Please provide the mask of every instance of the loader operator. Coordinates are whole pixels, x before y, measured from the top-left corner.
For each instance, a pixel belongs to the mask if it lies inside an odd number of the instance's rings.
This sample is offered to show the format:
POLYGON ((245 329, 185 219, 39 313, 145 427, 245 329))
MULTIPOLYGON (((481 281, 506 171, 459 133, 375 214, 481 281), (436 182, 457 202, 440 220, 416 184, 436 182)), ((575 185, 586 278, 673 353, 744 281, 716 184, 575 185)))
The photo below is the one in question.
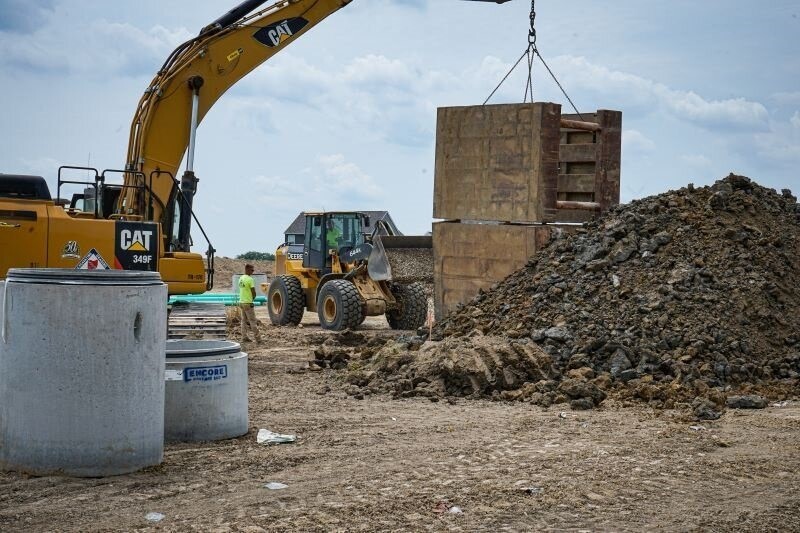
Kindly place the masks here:
POLYGON ((248 325, 251 330, 256 342, 260 344, 262 342, 259 331, 254 309, 254 301, 256 294, 254 281, 252 277, 255 268, 248 263, 245 267, 245 275, 240 276, 238 283, 239 289, 239 304, 241 311, 241 330, 242 342, 252 342, 247 333, 248 325))
POLYGON ((339 241, 342 236, 341 230, 337 227, 333 219, 328 219, 327 230, 326 235, 327 245, 329 249, 338 249, 339 245, 339 241))

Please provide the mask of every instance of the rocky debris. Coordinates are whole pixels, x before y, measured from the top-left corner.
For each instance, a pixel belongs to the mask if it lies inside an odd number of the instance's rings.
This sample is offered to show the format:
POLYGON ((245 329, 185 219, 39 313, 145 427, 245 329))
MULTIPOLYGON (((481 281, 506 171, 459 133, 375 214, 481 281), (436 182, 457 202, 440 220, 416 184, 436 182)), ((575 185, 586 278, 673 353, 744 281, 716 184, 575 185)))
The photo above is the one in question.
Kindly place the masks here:
POLYGON ((379 337, 368 337, 362 333, 349 330, 345 330, 340 332, 327 335, 314 351, 314 359, 311 363, 322 368, 342 369, 347 368, 349 361, 355 357, 362 358, 370 357, 374 352, 385 344, 386 340, 379 337))
POLYGON ((705 398, 699 397, 692 403, 692 410, 697 419, 702 420, 718 420, 722 415, 722 413, 713 402, 705 398))
POLYGON ((468 396, 477 398, 492 395, 508 399, 517 399, 522 395, 533 398, 539 403, 547 405, 570 398, 580 398, 583 391, 578 385, 559 392, 552 357, 530 340, 514 341, 500 337, 453 338, 438 342, 423 342, 419 337, 388 342, 373 355, 361 355, 362 363, 350 366, 346 381, 375 391, 390 392, 399 397, 422 396, 437 398, 444 396, 468 396), (530 385, 525 391, 520 390, 526 384, 530 385))
POLYGON ((762 409, 768 406, 767 400, 761 396, 757 395, 744 395, 740 396, 729 396, 726 401, 726 406, 735 409, 762 409))
POLYGON ((391 264, 392 276, 392 280, 399 283, 407 283, 419 282, 433 286, 433 253, 431 248, 393 248, 385 250, 391 264))
POLYGON ((623 401, 644 401, 656 407, 670 407, 685 402, 700 418, 711 419, 724 408, 726 393, 760 393, 770 396, 796 395, 800 388, 800 207, 790 191, 774 192, 742 176, 731 175, 709 187, 688 187, 624 204, 578 230, 551 242, 523 267, 436 325, 430 341, 417 350, 391 345, 376 354, 370 383, 401 394, 478 395, 523 400, 543 405, 567 401, 577 409, 599 405, 608 394, 623 401))

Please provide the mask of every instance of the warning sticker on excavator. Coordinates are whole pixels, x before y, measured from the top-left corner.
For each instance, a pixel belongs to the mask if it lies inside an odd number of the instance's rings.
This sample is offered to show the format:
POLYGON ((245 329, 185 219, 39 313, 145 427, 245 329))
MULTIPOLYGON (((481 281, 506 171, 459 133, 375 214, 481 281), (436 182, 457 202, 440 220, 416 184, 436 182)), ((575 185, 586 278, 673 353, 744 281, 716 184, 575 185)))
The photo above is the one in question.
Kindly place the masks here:
POLYGON ((158 245, 158 225, 153 223, 117 221, 116 226, 115 253, 115 268, 128 270, 157 271, 158 245))
POLYGON ((76 266, 75 269, 86 270, 92 270, 109 269, 111 268, 96 249, 92 248, 81 260, 76 266))
POLYGON ((231 62, 235 60, 242 54, 243 50, 240 48, 233 52, 228 55, 227 58, 228 61, 231 62))

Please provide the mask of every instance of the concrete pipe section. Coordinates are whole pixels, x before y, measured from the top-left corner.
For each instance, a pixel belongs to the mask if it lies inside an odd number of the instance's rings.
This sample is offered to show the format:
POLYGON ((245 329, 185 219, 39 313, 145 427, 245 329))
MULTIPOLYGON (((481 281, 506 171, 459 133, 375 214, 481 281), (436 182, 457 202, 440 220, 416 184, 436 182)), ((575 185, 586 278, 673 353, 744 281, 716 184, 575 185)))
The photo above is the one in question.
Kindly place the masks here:
POLYGON ((163 458, 164 360, 166 340, 166 312, 167 288, 157 272, 109 270, 95 271, 60 269, 10 269, 5 282, 0 348, 0 468, 38 475, 63 474, 82 477, 99 477, 127 473, 161 463, 163 458))
POLYGON ((219 440, 241 436, 248 432, 248 383, 247 354, 240 351, 240 345, 236 342, 212 340, 168 340, 166 354, 166 390, 164 420, 165 436, 166 441, 194 442, 219 440))

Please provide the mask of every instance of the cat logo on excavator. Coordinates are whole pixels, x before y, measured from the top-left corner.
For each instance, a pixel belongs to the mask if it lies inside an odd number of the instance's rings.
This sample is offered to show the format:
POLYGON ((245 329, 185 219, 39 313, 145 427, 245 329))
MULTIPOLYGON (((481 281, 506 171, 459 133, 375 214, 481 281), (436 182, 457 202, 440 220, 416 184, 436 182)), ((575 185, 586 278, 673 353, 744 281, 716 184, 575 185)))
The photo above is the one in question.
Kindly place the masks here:
POLYGON ((130 251, 138 251, 145 252, 150 250, 150 242, 153 231, 149 231, 123 229, 120 233, 121 246, 123 250, 130 251))
POLYGON ((269 47, 276 47, 280 45, 285 41, 304 28, 310 22, 302 17, 295 17, 271 24, 262 28, 253 35, 256 40, 269 47))

